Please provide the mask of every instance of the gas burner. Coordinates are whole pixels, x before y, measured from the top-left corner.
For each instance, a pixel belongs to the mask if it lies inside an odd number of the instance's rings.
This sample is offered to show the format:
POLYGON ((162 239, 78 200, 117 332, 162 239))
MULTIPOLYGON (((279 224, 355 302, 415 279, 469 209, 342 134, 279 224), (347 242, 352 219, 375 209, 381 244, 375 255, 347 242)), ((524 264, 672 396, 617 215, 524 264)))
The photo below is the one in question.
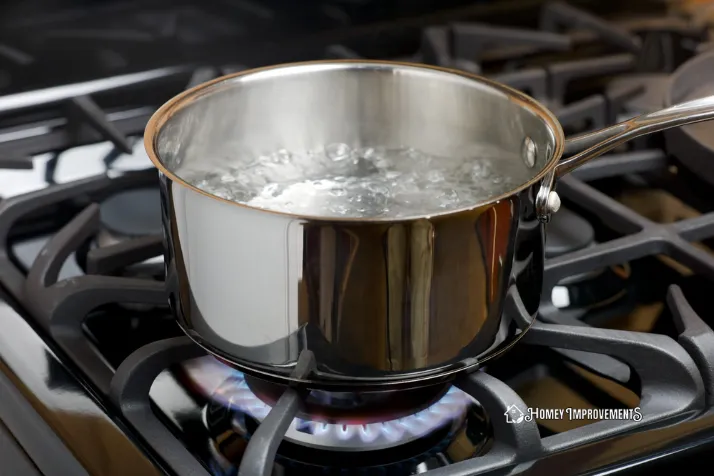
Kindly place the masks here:
POLYGON ((586 220, 572 211, 563 207, 558 213, 554 215, 551 221, 548 225, 548 234, 546 244, 546 258, 550 258, 579 250, 595 244, 595 233, 591 224, 586 220))
MULTIPOLYGON (((574 308, 584 311, 603 307, 620 301, 627 296, 627 285, 631 275, 630 265, 626 263, 622 265, 596 269, 585 273, 574 274, 558 282, 549 293, 543 292, 543 303, 546 309, 552 305, 559 309, 574 308)), ((546 248, 546 258, 551 259, 565 254, 579 251, 596 245, 595 234, 593 227, 588 221, 579 215, 563 207, 549 224, 546 248)))
POLYGON ((100 206, 100 215, 102 224, 105 230, 100 246, 106 246, 117 242, 124 238, 161 234, 161 215, 159 193, 157 188, 139 188, 118 193, 103 201, 100 206))
MULTIPOLYGON (((110 247, 135 238, 161 235, 161 213, 159 195, 157 188, 145 187, 125 190, 115 194, 102 201, 100 205, 100 213, 101 227, 90 246, 102 248, 110 247)), ((158 255, 124 268, 121 275, 154 279, 163 278, 164 268, 163 256, 158 255)))
POLYGON ((627 299, 630 289, 629 281, 632 273, 629 263, 621 266, 613 266, 603 269, 596 273, 574 277, 570 277, 561 281, 558 285, 554 286, 550 294, 550 301, 541 303, 546 311, 551 305, 559 309, 574 309, 582 313, 615 305, 632 305, 631 299, 627 299))
MULTIPOLYGON (((376 421, 372 418, 370 423, 354 423, 354 420, 344 423, 334 423, 321 420, 320 415, 308 420, 307 415, 293 420, 286 434, 288 440, 313 447, 329 450, 369 451, 402 445, 446 428, 451 432, 462 424, 468 407, 474 401, 462 391, 452 387, 437 401, 424 409, 405 416, 384 421, 376 421)), ((234 421, 240 428, 244 421, 244 416, 251 417, 260 422, 266 417, 272 407, 259 398, 251 389, 249 382, 242 373, 236 372, 235 376, 227 381, 216 393, 235 411, 234 421)))
MULTIPOLYGON (((486 440, 487 426, 484 419, 472 417, 482 409, 473 398, 452 386, 435 402, 424 409, 398 418, 367 423, 319 421, 304 414, 291 422, 278 452, 278 459, 283 466, 301 474, 312 473, 317 467, 320 474, 352 474, 348 471, 357 471, 361 474, 371 474, 371 468, 379 474, 391 474, 392 469, 402 474, 412 474, 418 466, 454 444, 464 446, 466 440, 470 458, 486 440), (466 434, 479 436, 476 443, 466 434)), ((213 393, 209 404, 204 407, 204 422, 213 438, 210 448, 217 461, 221 461, 224 470, 239 462, 243 449, 272 408, 252 391, 250 381, 244 374, 234 370, 225 370, 231 374, 213 393)), ((207 371, 215 378, 217 369, 207 371)), ((194 370, 204 365, 204 362, 193 367, 194 370)))
MULTIPOLYGON (((416 395, 406 396, 404 392, 396 392, 403 400, 403 408, 411 404, 412 411, 403 410, 396 416, 380 410, 377 404, 361 407, 362 413, 358 418, 354 415, 341 421, 325 418, 327 392, 317 392, 304 399, 303 411, 291 422, 280 450, 282 457, 307 464, 323 465, 326 460, 334 459, 330 466, 371 466, 391 463, 432 453, 449 445, 456 439, 464 440, 463 431, 468 420, 469 435, 486 435, 488 431, 480 406, 473 398, 455 387, 445 389, 430 389, 432 397, 426 404, 415 400, 416 395), (306 410, 320 408, 322 414, 308 415, 306 410), (376 412, 374 417, 366 414, 368 408, 376 412)), ((226 431, 246 442, 273 407, 252 390, 261 384, 213 358, 208 356, 182 363, 183 384, 209 402, 204 408, 204 422, 211 435, 224 441, 226 431)), ((354 394, 341 393, 337 395, 329 395, 333 404, 355 402, 354 394)), ((479 436, 478 441, 470 443, 473 453, 487 438, 479 436)), ((394 409, 394 400, 384 395, 382 401, 394 409)), ((220 447, 223 443, 213 442, 220 447)), ((225 456, 234 462, 233 457, 225 456)))

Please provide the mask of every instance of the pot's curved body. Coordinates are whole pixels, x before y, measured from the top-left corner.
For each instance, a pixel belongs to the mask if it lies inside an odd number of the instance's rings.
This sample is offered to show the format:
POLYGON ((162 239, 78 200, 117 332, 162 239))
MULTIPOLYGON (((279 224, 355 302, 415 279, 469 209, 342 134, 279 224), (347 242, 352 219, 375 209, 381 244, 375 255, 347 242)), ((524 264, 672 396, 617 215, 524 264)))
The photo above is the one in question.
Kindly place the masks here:
MULTIPOLYGON (((270 67, 217 80, 186 92, 163 106, 147 125, 147 151, 161 173, 167 271, 171 305, 184 331, 203 347, 246 372, 285 383, 298 380, 312 388, 379 389, 420 386, 447 380, 460 371, 472 370, 516 341, 532 320, 503 312, 508 287, 515 286, 531 317, 536 311, 541 288, 544 237, 535 204, 540 179, 553 168, 563 146, 562 130, 552 114, 528 97, 505 86, 463 73, 431 67, 387 62, 338 61, 270 67), (350 148, 382 147, 389 149, 408 147, 438 157, 492 158, 508 171, 509 183, 498 196, 487 195, 482 202, 429 215, 362 218, 358 216, 302 216, 241 205, 207 193, 182 179, 194 170, 212 172, 226 165, 240 170, 274 150, 309 151, 335 143, 348 144, 350 148), (314 354, 314 370, 301 376, 294 372, 297 360, 305 349, 314 354)), ((423 156, 408 154, 399 159, 405 168, 416 167, 423 156)))
POLYGON ((161 180, 167 247, 167 278, 171 304, 184 331, 203 347, 247 372, 287 382, 303 349, 313 351, 316 369, 303 383, 316 387, 363 387, 418 386, 445 380, 460 371, 475 368, 515 342, 531 323, 502 310, 508 287, 518 291, 530 316, 536 315, 542 280, 544 245, 543 225, 537 219, 534 203, 535 186, 491 205, 453 215, 396 222, 360 223, 309 220, 240 207, 217 200, 175 182, 162 173, 161 180))
MULTIPOLYGON (((170 304, 185 332, 206 349, 245 371, 285 383, 297 380, 313 388, 377 389, 425 385, 449 379, 459 371, 472 370, 516 341, 531 324, 541 293, 544 252, 544 224, 559 206, 555 179, 622 143, 643 134, 714 118, 714 96, 691 101, 566 141, 559 123, 547 109, 520 92, 472 74, 423 65, 360 60, 317 62, 268 67, 217 79, 179 95, 160 108, 148 123, 145 138, 147 153, 160 172, 170 304), (435 213, 393 219, 379 213, 366 219, 355 216, 305 216, 256 208, 211 195, 182 179, 189 169, 213 173, 225 166, 242 171, 277 150, 309 152, 336 142, 354 148, 412 148, 446 160, 457 157, 479 160, 485 157, 506 171, 506 189, 489 188, 482 201, 435 213), (295 368, 303 351, 311 351, 314 359, 311 372, 295 368), (564 148, 573 156, 560 161, 564 148)), ((422 155, 407 154, 398 158, 400 167, 428 172, 422 155)), ((484 190, 484 175, 465 173, 465 181, 484 190)), ((286 161, 269 162, 284 171, 286 161)))

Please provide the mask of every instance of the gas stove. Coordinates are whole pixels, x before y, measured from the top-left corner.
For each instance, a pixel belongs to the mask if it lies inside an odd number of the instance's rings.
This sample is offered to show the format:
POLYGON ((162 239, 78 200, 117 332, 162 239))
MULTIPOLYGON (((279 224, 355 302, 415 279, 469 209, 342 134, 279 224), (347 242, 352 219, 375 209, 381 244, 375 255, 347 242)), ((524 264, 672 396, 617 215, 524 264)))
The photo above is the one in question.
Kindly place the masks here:
MULTIPOLYGON (((712 184, 670 155, 660 135, 636 141, 581 168, 558 184, 563 206, 549 225, 543 296, 538 321, 519 344, 482 369, 445 387, 405 392, 321 392, 279 387, 243 374, 212 358, 180 332, 166 304, 158 177, 144 151, 141 136, 147 119, 159 105, 185 88, 226 73, 277 62, 338 58, 399 59, 474 71, 523 90, 552 108, 568 134, 583 132, 661 107, 668 77, 679 64, 709 49, 707 9, 699 2, 571 2, 508 1, 502 2, 422 2, 333 2, 306 7, 291 24, 291 9, 277 1, 262 5, 240 1, 168 8, 155 1, 86 8, 8 25, 0 51, 0 474, 136 474, 215 475, 370 474, 450 476, 484 474, 604 474, 663 470, 701 456, 714 444, 714 332, 710 329, 714 223, 712 184), (79 43, 89 53, 86 63, 54 75, 58 54, 79 43)), ((525 311, 517 296, 510 295, 505 310, 516 318, 525 311)))

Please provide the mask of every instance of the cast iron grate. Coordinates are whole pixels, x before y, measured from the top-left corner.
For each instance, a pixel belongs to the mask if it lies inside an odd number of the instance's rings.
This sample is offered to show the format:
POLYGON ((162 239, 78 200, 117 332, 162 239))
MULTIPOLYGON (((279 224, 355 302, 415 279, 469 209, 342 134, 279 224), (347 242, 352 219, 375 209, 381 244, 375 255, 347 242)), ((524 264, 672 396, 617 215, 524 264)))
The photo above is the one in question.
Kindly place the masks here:
MULTIPOLYGON (((156 376, 171 365, 204 354, 187 338, 175 338, 150 344, 130 355, 115 372, 102 359, 82 331, 82 321, 90 310, 112 302, 139 302, 163 305, 166 301, 162 283, 144 279, 102 275, 124 264, 142 261, 161 252, 161 237, 144 237, 87 252, 87 274, 57 282, 58 271, 68 256, 99 229, 99 207, 93 203, 50 239, 26 277, 4 251, 0 252, 0 281, 22 303, 99 390, 110 398, 153 449, 179 474, 205 474, 204 468, 152 411, 148 391, 156 376)), ((475 474, 534 459, 641 427, 687 419, 711 401, 714 359, 711 352, 714 334, 692 310, 677 287, 670 290, 670 305, 678 319, 681 345, 667 336, 591 328, 578 321, 574 326, 556 312, 541 316, 552 323, 537 323, 524 340, 529 345, 563 348, 574 361, 616 381, 629 380, 631 366, 641 383, 643 421, 637 423, 604 421, 541 439, 535 424, 511 425, 494 418, 495 445, 487 455, 430 472, 434 474, 475 474)), ((587 180, 655 169, 667 165, 662 153, 639 152, 610 156, 585 167, 561 183, 560 190, 565 199, 574 200, 627 236, 546 261, 546 281, 552 285, 569 275, 654 254, 670 254, 695 270, 714 277, 712 258, 687 242, 714 236, 714 212, 668 225, 654 224, 587 184, 587 180)), ((6 242, 10 227, 24 216, 56 202, 88 194, 96 200, 129 187, 144 186, 152 180, 152 171, 139 171, 112 178, 103 175, 0 201, 0 239, 6 242)), ((297 392, 288 391, 260 427, 243 459, 241 474, 270 474, 274 454, 285 430, 300 405, 297 392)), ((478 400, 490 414, 503 413, 510 404, 526 406, 510 387, 485 373, 477 373, 455 383, 478 400)), ((521 313, 518 296, 510 295, 508 312, 521 313)))
POLYGON ((9 140, 0 140, 0 168, 32 168, 31 157, 41 153, 60 151, 72 147, 104 140, 110 140, 118 150, 125 153, 132 153, 132 147, 127 139, 128 135, 141 134, 153 110, 145 108, 105 113, 91 96, 94 95, 152 86, 159 82, 190 76, 192 71, 184 67, 173 67, 153 70, 102 79, 9 95, 0 96, 0 118, 19 114, 29 111, 39 111, 58 108, 62 113, 57 117, 21 127, 3 129, 3 134, 9 140))
MULTIPOLYGON (((712 394, 712 341, 714 333, 691 309, 677 287, 670 290, 669 303, 678 319, 681 345, 671 338, 663 335, 600 329, 584 326, 558 323, 557 315, 549 314, 547 319, 555 323, 537 323, 523 340, 529 345, 555 347, 583 354, 573 359, 614 380, 622 380, 622 374, 608 375, 608 370, 623 362, 636 373, 640 383, 643 421, 602 421, 541 439, 534 422, 511 426, 501 419, 493 418, 494 446, 486 455, 429 472, 437 475, 476 474, 527 461, 624 433, 640 426, 667 425, 690 418, 705 407, 712 394), (590 361, 582 355, 600 357, 590 361)), ((159 373, 177 363, 203 355, 203 351, 184 336, 147 344, 132 354, 113 373, 89 343, 81 327, 84 316, 93 308, 110 302, 141 302, 160 305, 166 302, 162 283, 142 279, 88 274, 57 282, 57 272, 69 254, 98 229, 98 205, 90 205, 51 239, 25 278, 19 272, 14 276, 3 275, 3 284, 18 280, 13 292, 98 389, 112 400, 124 416, 178 474, 205 474, 203 467, 152 411, 148 390, 159 373)), ((240 474, 270 474, 275 453, 286 428, 299 408, 299 393, 289 389, 253 436, 243 459, 240 474)), ((526 406, 506 384, 480 371, 455 383, 478 400, 490 415, 502 413, 511 405, 526 406)), ((549 261, 546 267, 547 282, 553 282, 570 273, 581 273, 602 265, 603 261, 617 263, 635 257, 605 243, 586 255, 576 252, 549 261), (567 271, 557 272, 559 263, 568 263, 567 271)), ((107 270, 120 256, 128 262, 142 260, 161 251, 159 238, 141 238, 101 250, 101 256, 87 257, 94 271, 107 270)), ((714 215, 708 213, 687 226, 688 238, 714 236, 714 215)), ((6 230, 21 209, 29 210, 27 197, 17 197, 0 209, 0 222, 6 230)), ((57 186, 35 198, 35 206, 42 206, 42 199, 63 199, 72 187, 57 186)), ((523 313, 518 295, 510 294, 507 312, 523 313)), ((637 254, 642 255, 669 251, 650 247, 644 242, 637 254)), ((299 371, 310 372, 310 355, 306 354, 299 371)), ((589 185, 574 178, 569 185, 595 191, 589 185)), ((563 187, 564 197, 572 197, 569 187, 563 187)), ((619 217, 617 206, 607 212, 619 217)), ((640 243, 636 235, 628 235, 627 239, 640 243)), ((103 187, 106 183, 94 182, 94 186, 103 187)), ((628 157, 618 157, 625 163, 628 157)))

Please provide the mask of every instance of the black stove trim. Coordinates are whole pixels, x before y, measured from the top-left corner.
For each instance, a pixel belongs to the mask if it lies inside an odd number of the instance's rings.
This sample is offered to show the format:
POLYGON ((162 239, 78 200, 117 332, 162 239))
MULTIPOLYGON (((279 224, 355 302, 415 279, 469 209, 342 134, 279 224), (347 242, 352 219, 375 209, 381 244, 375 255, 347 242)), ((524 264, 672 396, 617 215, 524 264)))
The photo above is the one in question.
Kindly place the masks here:
MULTIPOLYGON (((41 473, 46 476, 66 474, 81 476, 90 476, 84 468, 66 447, 61 440, 13 384, 6 375, 0 373, 0 420, 7 428, 32 462, 41 473)), ((3 471, 6 463, 11 467, 11 463, 2 458, 3 471)), ((29 474, 17 472, 11 474, 29 474)), ((2 442, 0 438, 0 447, 2 442)))
POLYGON ((9 474, 19 474, 31 476, 41 476, 37 468, 12 436, 8 432, 0 419, 0 461, 2 461, 3 466, 9 474))

